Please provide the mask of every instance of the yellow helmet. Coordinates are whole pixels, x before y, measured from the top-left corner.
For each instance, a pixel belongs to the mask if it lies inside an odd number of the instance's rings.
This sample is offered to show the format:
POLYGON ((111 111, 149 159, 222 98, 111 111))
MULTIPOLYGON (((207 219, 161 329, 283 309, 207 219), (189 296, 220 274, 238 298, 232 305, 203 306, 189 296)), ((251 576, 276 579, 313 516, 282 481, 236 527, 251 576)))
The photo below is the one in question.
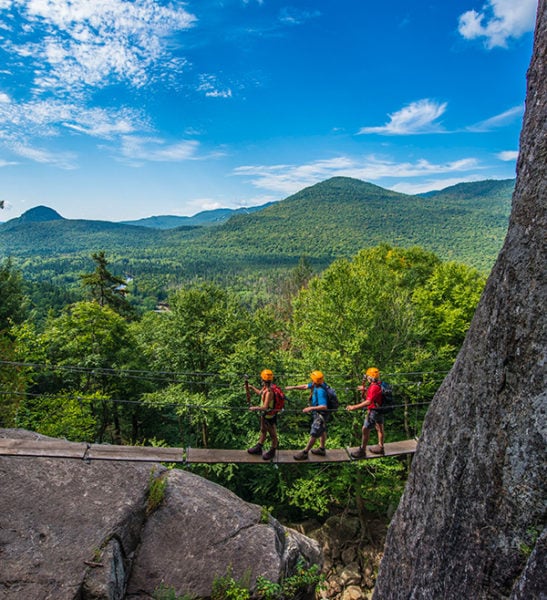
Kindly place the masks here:
POLYGON ((324 376, 322 372, 317 370, 314 370, 310 375, 311 378, 314 384, 320 384, 324 383, 324 376))
POLYGON ((262 380, 268 382, 269 382, 273 381, 274 377, 273 371, 269 369, 266 369, 262 370, 260 375, 262 380))
POLYGON ((379 369, 375 367, 371 367, 366 370, 366 376, 370 377, 374 379, 379 379, 380 375, 379 369))

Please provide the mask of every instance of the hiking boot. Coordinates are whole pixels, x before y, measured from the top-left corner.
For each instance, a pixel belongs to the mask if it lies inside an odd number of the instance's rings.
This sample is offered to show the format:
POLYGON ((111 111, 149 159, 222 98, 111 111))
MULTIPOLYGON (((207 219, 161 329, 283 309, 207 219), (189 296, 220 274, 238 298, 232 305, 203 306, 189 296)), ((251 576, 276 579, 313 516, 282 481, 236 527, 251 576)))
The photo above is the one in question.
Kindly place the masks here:
POLYGON ((379 445, 377 445, 369 447, 369 451, 374 454, 383 455, 384 455, 384 447, 379 445))
POLYGON ((258 443, 256 445, 252 447, 247 450, 248 453, 254 455, 262 454, 262 450, 263 448, 262 444, 258 443))
POLYGON ((366 457, 366 450, 360 446, 356 451, 354 451, 350 452, 351 457, 357 459, 366 457))
POLYGON ((270 448, 270 449, 262 454, 262 458, 265 460, 272 460, 275 456, 276 452, 276 448, 270 448))
POLYGON ((308 458, 308 452, 306 451, 301 451, 293 456, 294 460, 300 461, 309 459, 308 458))
POLYGON ((326 454, 326 452, 325 448, 319 447, 320 448, 315 448, 311 450, 311 453, 318 456, 325 456, 326 454))

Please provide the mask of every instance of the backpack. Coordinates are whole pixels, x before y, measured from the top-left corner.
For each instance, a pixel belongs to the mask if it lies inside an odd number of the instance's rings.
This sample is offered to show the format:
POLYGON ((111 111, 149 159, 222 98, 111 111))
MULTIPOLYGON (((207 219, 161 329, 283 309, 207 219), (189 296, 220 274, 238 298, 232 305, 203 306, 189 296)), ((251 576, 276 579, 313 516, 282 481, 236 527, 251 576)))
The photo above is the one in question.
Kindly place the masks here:
POLYGON ((327 396, 327 407, 331 414, 339 409, 339 401, 335 390, 327 384, 323 384, 324 389, 326 390, 327 396))
POLYGON ((382 403, 380 407, 376 409, 378 413, 385 415, 389 414, 394 411, 395 407, 393 395, 393 391, 392 387, 389 383, 381 381, 380 384, 382 395, 382 403))
POLYGON ((279 386, 272 384, 271 388, 274 394, 274 406, 267 414, 271 416, 281 412, 284 408, 286 400, 286 396, 279 386))

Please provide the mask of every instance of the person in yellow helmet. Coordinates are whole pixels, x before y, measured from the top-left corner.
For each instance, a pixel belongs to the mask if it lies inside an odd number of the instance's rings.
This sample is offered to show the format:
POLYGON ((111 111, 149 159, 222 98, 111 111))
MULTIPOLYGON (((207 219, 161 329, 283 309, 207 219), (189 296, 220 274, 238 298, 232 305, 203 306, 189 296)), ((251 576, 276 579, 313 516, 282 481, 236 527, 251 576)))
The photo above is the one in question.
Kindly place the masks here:
POLYGON ((360 447, 355 451, 350 452, 353 458, 364 458, 366 455, 366 447, 368 442, 371 429, 375 428, 378 436, 378 444, 374 446, 369 447, 369 451, 374 454, 384 455, 384 416, 376 410, 382 405, 382 393, 380 375, 379 370, 375 367, 369 367, 366 372, 363 380, 363 384, 357 388, 362 394, 363 399, 360 403, 353 405, 347 405, 346 410, 351 411, 363 408, 367 408, 367 414, 362 429, 362 438, 360 447))
POLYGON ((256 445, 248 449, 247 452, 254 455, 261 454, 264 460, 272 460, 275 456, 278 447, 277 424, 277 412, 273 412, 275 399, 274 392, 274 373, 269 369, 263 369, 260 374, 262 385, 260 389, 254 386, 249 384, 249 387, 262 398, 259 406, 249 406, 249 411, 260 411, 260 430, 259 439, 256 445), (271 442, 271 448, 267 451, 263 452, 263 445, 269 435, 271 442))
POLYGON ((327 393, 325 385, 323 372, 315 370, 310 375, 311 381, 310 383, 293 386, 287 386, 285 390, 311 390, 310 395, 310 405, 304 408, 302 412, 312 414, 312 421, 309 440, 304 450, 294 455, 294 459, 299 461, 308 459, 308 454, 311 449, 313 455, 326 456, 326 451, 325 447, 327 435, 328 405, 327 393), (318 449, 313 448, 313 447, 318 439, 321 441, 318 449))

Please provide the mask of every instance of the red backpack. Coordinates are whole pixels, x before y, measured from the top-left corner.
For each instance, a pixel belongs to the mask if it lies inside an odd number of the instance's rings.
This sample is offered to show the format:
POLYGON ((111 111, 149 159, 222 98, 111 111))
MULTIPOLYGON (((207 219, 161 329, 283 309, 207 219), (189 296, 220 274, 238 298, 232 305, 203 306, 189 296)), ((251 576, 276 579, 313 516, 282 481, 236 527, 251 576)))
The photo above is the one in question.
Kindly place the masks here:
POLYGON ((286 402, 286 397, 284 393, 278 385, 272 383, 271 388, 274 394, 274 405, 272 410, 268 411, 267 415, 273 415, 277 414, 283 410, 286 402))

